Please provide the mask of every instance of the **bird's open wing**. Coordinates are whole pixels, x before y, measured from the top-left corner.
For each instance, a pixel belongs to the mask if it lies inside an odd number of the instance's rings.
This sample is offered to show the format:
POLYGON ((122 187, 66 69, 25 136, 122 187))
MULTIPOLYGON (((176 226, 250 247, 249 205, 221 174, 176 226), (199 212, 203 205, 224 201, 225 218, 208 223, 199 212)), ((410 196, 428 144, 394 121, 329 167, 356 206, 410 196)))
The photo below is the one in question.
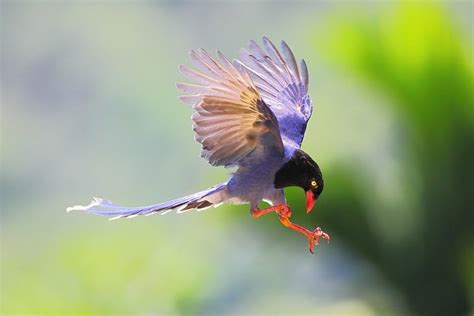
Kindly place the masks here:
POLYGON ((187 94, 179 98, 184 102, 193 106, 195 112, 192 117, 194 123, 195 139, 202 144, 201 156, 205 158, 213 165, 237 165, 252 153, 257 152, 261 154, 270 150, 279 154, 283 155, 283 148, 277 119, 261 98, 250 77, 246 70, 241 66, 232 64, 222 53, 217 52, 218 59, 211 57, 204 49, 189 52, 191 59, 195 66, 201 69, 202 73, 181 65, 179 69, 183 75, 198 84, 184 83, 178 83, 177 87, 187 94))
POLYGON ((312 110, 312 103, 308 93, 308 71, 305 61, 302 59, 299 67, 292 52, 286 43, 282 40, 280 52, 267 37, 263 37, 263 50, 255 41, 250 41, 248 49, 242 49, 239 63, 245 67, 264 101, 271 109, 279 121, 281 136, 285 144, 289 142, 300 147, 302 142, 306 128, 307 123, 311 116, 312 110))

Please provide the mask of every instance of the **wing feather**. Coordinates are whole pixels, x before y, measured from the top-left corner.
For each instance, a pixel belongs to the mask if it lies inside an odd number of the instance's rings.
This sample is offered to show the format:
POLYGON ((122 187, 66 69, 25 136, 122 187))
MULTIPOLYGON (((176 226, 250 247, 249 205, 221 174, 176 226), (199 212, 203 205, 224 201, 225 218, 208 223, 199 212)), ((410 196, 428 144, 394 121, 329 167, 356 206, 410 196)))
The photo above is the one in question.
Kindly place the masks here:
MULTIPOLYGON (((185 77, 198 83, 178 83, 177 87, 187 94, 179 97, 183 102, 192 106, 195 111, 192 116, 195 138, 202 146, 201 156, 205 158, 213 165, 236 165, 254 152, 257 146, 283 156, 283 146, 279 131, 278 121, 273 113, 263 100, 246 69, 240 65, 235 65, 220 52, 217 52, 217 59, 202 49, 198 50, 190 52, 190 57, 194 65, 199 68, 202 72, 183 66, 178 67, 185 77), (270 134, 271 142, 262 142, 263 138, 267 139, 270 134)), ((276 90, 269 96, 275 99, 276 90)))
POLYGON ((194 66, 195 66, 201 70, 206 74, 215 79, 219 78, 219 77, 211 67, 201 58, 200 53, 197 52, 193 50, 191 50, 189 54, 191 60, 194 66))
MULTIPOLYGON (((258 72, 251 68, 248 68, 249 72, 251 72, 255 77, 254 82, 258 85, 259 85, 264 88, 265 92, 270 93, 274 96, 278 94, 280 90, 277 86, 279 85, 274 82, 272 84, 272 79, 264 74, 258 72)), ((246 60, 248 64, 252 63, 253 64, 254 62, 252 58, 246 60)), ((257 67, 259 67, 258 65, 257 63, 257 67)))
POLYGON ((198 83, 210 85, 208 84, 215 84, 219 82, 215 79, 210 77, 202 73, 200 73, 192 69, 182 65, 179 65, 179 70, 187 79, 197 81, 198 83))
POLYGON ((285 41, 282 41, 282 53, 286 63, 292 73, 292 78, 300 78, 299 72, 295 57, 293 53, 285 41))
POLYGON ((286 42, 282 41, 280 51, 275 46, 266 36, 262 38, 263 49, 254 41, 249 41, 248 50, 241 48, 240 59, 240 63, 248 72, 251 78, 255 83, 255 87, 261 95, 265 103, 269 104, 281 127, 280 135, 285 142, 291 142, 296 146, 300 146, 303 139, 307 123, 311 116, 312 112, 312 103, 308 93, 308 89, 309 79, 307 66, 304 60, 301 60, 299 68, 292 51, 286 42))
POLYGON ((301 68, 301 75, 300 79, 303 84, 304 84, 306 93, 308 92, 309 80, 308 69, 306 63, 304 59, 302 59, 300 64, 301 68))

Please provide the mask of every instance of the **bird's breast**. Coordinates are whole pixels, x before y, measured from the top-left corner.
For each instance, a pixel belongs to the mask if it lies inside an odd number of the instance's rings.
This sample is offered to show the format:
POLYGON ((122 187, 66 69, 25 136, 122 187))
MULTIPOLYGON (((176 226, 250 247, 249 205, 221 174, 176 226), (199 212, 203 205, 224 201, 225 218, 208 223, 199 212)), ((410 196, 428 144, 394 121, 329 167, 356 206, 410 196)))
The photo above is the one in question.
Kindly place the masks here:
POLYGON ((228 183, 228 190, 231 195, 235 196, 247 201, 261 200, 267 191, 274 188, 274 179, 276 173, 287 159, 284 157, 271 157, 260 163, 250 166, 240 168, 233 174, 228 183))

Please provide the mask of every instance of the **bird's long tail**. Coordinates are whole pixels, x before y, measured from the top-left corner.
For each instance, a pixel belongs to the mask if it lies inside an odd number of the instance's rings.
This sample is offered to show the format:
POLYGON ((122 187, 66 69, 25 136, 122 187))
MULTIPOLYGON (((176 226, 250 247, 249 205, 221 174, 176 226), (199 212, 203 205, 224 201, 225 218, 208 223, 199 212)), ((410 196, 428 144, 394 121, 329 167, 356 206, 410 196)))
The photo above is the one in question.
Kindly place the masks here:
POLYGON ((222 183, 214 186, 206 190, 183 197, 157 204, 139 207, 126 207, 117 205, 107 200, 100 198, 93 198, 92 202, 86 206, 75 206, 66 208, 67 212, 73 211, 77 210, 104 216, 111 216, 110 220, 121 218, 131 218, 140 215, 151 215, 157 213, 164 214, 176 209, 177 213, 180 213, 188 211, 192 209, 202 210, 211 206, 216 206, 222 203, 226 200, 226 184, 222 183))

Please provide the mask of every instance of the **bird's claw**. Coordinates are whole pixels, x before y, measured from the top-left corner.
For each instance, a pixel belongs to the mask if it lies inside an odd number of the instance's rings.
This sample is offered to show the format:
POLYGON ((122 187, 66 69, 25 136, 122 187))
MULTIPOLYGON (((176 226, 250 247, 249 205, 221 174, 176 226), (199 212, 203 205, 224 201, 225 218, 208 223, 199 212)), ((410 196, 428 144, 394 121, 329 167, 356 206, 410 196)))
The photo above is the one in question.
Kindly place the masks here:
POLYGON ((309 250, 313 255, 314 253, 314 247, 319 244, 318 243, 319 237, 320 237, 329 242, 330 238, 330 236, 326 233, 323 231, 322 231, 320 227, 318 227, 313 231, 311 232, 307 235, 309 244, 308 246, 309 250))
POLYGON ((312 231, 290 221, 290 218, 292 214, 290 207, 286 204, 280 204, 261 210, 257 208, 251 211, 251 215, 254 217, 259 217, 270 212, 277 212, 280 221, 283 225, 300 233, 304 235, 308 238, 308 247, 310 252, 314 254, 314 246, 318 245, 318 241, 320 237, 325 240, 329 241, 330 238, 328 234, 323 231, 318 227, 312 231))
POLYGON ((328 234, 323 231, 322 231, 320 227, 318 227, 315 229, 315 233, 316 233, 325 240, 329 242, 330 238, 329 234, 328 234))

